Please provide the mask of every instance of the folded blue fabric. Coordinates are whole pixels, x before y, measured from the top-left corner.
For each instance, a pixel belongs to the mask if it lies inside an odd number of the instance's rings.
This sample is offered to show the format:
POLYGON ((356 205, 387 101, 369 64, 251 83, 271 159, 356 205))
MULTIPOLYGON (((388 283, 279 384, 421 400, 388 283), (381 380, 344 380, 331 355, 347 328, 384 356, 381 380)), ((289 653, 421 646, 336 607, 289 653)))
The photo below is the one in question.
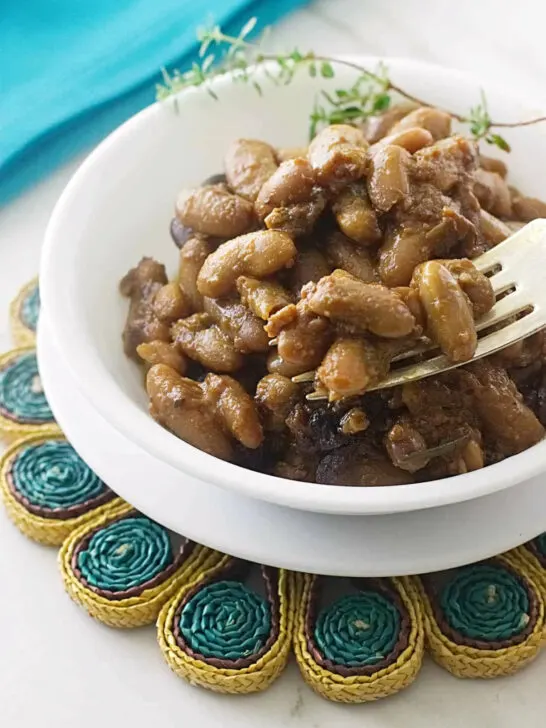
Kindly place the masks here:
POLYGON ((291 10, 305 4, 306 0, 193 0, 90 0, 2 0, 0 15, 0 206, 78 152, 94 144, 128 117, 154 100, 154 83, 161 67, 186 68, 197 55, 196 28, 211 19, 231 32, 238 32, 249 17, 259 18, 258 28, 272 23, 291 10))

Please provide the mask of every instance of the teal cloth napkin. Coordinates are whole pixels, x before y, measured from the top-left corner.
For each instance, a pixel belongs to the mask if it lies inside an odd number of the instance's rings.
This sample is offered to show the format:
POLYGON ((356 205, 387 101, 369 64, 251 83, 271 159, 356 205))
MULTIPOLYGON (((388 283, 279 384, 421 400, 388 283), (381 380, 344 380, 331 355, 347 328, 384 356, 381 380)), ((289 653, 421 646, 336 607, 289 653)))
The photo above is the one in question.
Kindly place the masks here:
POLYGON ((211 19, 231 32, 237 32, 250 16, 258 16, 259 22, 256 29, 272 23, 308 0, 98 0, 0 0, 0 206, 77 153, 91 146, 131 115, 154 100, 154 85, 161 67, 186 69, 197 56, 196 29, 211 19))

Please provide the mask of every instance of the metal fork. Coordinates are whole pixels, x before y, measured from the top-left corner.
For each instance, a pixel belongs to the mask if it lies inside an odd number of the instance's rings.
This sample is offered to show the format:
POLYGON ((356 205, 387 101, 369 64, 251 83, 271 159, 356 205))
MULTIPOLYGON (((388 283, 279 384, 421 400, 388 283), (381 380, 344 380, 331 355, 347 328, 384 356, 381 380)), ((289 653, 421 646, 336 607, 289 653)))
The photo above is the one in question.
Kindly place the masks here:
MULTIPOLYGON (((472 261, 478 270, 489 276, 496 298, 506 293, 488 313, 475 323, 479 338, 476 352, 470 361, 453 363, 442 353, 423 361, 411 363, 395 368, 379 383, 371 387, 369 391, 384 389, 442 373, 490 355, 535 333, 546 326, 546 219, 536 219, 484 254, 472 261), (518 314, 518 320, 510 320, 518 314), (496 330, 489 331, 494 326, 496 330)), ((393 363, 405 362, 415 357, 438 350, 437 345, 423 343, 393 358, 393 363)), ((313 381, 316 373, 312 371, 295 376, 292 381, 298 383, 313 381)), ((309 400, 321 400, 329 398, 325 392, 317 391, 306 395, 309 400)))

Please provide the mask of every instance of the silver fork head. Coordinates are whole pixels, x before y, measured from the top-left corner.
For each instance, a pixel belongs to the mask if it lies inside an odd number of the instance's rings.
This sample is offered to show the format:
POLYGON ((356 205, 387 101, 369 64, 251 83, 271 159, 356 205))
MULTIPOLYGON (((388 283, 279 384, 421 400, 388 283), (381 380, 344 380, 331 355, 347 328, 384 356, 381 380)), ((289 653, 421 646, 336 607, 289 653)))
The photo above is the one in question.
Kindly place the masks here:
MULTIPOLYGON (((488 313, 476 322, 476 328, 480 336, 472 361, 488 356, 537 332, 546 326, 546 219, 536 219, 472 262, 481 273, 490 274, 491 283, 497 298, 505 294, 488 313), (516 321, 512 320, 515 315, 520 315, 516 321)), ((470 362, 452 362, 442 353, 423 361, 410 363, 395 368, 377 385, 370 387, 369 391, 384 389, 446 372, 470 362)), ((435 346, 423 344, 394 358, 395 363, 408 362, 416 356, 439 350, 435 346)), ((311 371, 293 378, 295 382, 310 381, 311 371)), ((307 397, 316 400, 328 398, 326 394, 312 393, 307 397)))

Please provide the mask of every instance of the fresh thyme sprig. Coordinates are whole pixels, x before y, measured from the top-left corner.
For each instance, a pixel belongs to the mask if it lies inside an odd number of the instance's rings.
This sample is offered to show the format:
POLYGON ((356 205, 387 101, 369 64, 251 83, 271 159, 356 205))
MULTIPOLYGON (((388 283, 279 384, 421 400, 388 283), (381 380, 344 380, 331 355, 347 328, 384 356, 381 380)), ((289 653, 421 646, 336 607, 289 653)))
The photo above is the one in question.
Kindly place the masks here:
MULTIPOLYGON (((408 92, 391 81, 383 63, 373 72, 357 63, 346 59, 317 55, 311 51, 302 54, 297 48, 286 54, 265 54, 260 51, 265 34, 253 42, 248 39, 255 27, 258 19, 252 17, 243 27, 237 36, 226 35, 218 25, 198 30, 197 38, 201 44, 199 53, 200 63, 194 62, 189 70, 183 73, 175 70, 171 75, 163 69, 163 83, 157 86, 157 100, 163 100, 188 87, 205 86, 207 91, 214 99, 218 98, 211 84, 211 80, 230 72, 234 72, 233 79, 238 82, 250 83, 260 95, 264 92, 255 74, 258 68, 262 68, 268 79, 277 85, 290 83, 297 71, 304 67, 311 77, 321 76, 326 79, 335 78, 335 64, 354 69, 359 75, 350 88, 338 88, 332 92, 322 91, 318 94, 310 114, 309 138, 315 137, 320 126, 336 123, 353 123, 365 121, 369 117, 387 109, 392 102, 392 92, 423 107, 431 104, 408 92)), ((506 139, 492 129, 526 126, 546 121, 546 115, 518 122, 493 122, 489 113, 485 96, 482 91, 479 103, 466 115, 445 110, 455 120, 469 125, 469 131, 476 140, 483 140, 509 153, 510 147, 506 139)))

